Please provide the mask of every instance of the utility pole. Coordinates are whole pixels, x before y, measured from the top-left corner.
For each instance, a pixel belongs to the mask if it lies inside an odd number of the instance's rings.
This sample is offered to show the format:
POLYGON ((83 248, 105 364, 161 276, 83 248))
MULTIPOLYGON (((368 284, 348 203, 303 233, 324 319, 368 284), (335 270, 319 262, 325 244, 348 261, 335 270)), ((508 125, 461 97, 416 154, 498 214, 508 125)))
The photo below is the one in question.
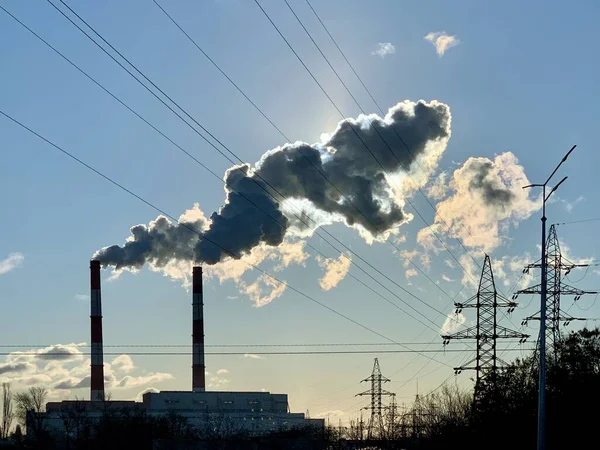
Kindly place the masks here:
POLYGON ((541 249, 541 275, 540 298, 540 321, 539 344, 539 370, 538 393, 538 413, 537 436, 537 450, 545 450, 546 398, 546 322, 547 270, 546 245, 546 203, 549 198, 568 177, 564 177, 557 185, 553 187, 548 195, 546 195, 546 189, 548 184, 560 167, 567 159, 576 146, 575 144, 563 158, 543 184, 531 184, 523 187, 523 189, 534 187, 542 187, 542 211, 541 226, 542 230, 541 249))
POLYGON ((455 303, 457 314, 466 308, 475 308, 477 312, 477 321, 475 326, 447 335, 442 335, 445 345, 456 339, 476 340, 476 356, 463 366, 455 368, 456 375, 464 370, 476 370, 476 377, 475 394, 479 392, 482 379, 489 377, 495 377, 498 367, 502 363, 497 356, 497 339, 519 339, 520 344, 524 342, 529 336, 499 325, 497 315, 498 308, 508 308, 509 313, 516 309, 517 303, 506 299, 497 292, 490 259, 486 253, 483 265, 477 294, 465 303, 455 303))
MULTIPOLYGON (((547 361, 553 356, 556 362, 559 356, 557 352, 557 346, 562 338, 560 330, 562 321, 566 327, 570 322, 584 320, 586 318, 574 317, 561 310, 561 296, 574 296, 574 301, 578 301, 584 294, 596 294, 596 291, 586 291, 578 289, 563 282, 562 277, 568 275, 574 268, 588 267, 590 264, 574 264, 562 256, 555 225, 551 225, 548 235, 546 246, 547 293, 546 298, 546 357, 547 361)), ((520 294, 541 294, 541 285, 538 284, 516 292, 515 297, 520 294)), ((533 268, 541 268, 541 262, 526 265, 524 274, 533 268)), ((523 324, 527 324, 529 320, 540 320, 540 316, 533 315, 524 319, 523 324)))
POLYGON ((383 408, 382 401, 382 396, 394 396, 395 394, 382 389, 382 384, 389 382, 391 381, 381 374, 378 359, 375 357, 372 373, 369 377, 360 382, 369 382, 372 387, 368 390, 355 395, 358 396, 370 396, 371 400, 370 406, 364 407, 362 409, 371 411, 367 432, 367 438, 370 440, 376 436, 381 437, 384 431, 382 413, 383 408))

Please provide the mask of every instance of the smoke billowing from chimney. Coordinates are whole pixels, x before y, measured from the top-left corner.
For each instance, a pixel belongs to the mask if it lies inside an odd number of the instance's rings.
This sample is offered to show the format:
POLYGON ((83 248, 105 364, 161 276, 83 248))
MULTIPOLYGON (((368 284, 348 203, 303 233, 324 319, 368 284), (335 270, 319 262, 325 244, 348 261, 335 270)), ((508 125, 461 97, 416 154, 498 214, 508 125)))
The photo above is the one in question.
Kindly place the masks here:
MULTIPOLYGON (((214 264, 229 256, 239 258, 261 243, 271 246, 279 246, 287 233, 306 234, 306 227, 275 198, 280 198, 274 189, 293 202, 309 205, 306 217, 321 217, 321 223, 340 221, 376 238, 405 221, 401 200, 389 184, 385 174, 407 174, 416 158, 427 158, 429 152, 439 158, 449 138, 451 117, 448 105, 435 101, 405 102, 396 104, 384 118, 372 115, 341 121, 331 135, 312 145, 301 143, 287 144, 265 153, 254 167, 247 164, 230 168, 225 174, 226 196, 224 206, 212 214, 208 223, 190 218, 181 221, 186 225, 174 224, 161 215, 148 226, 138 225, 131 228, 131 236, 123 246, 115 245, 103 248, 93 256, 104 264, 118 268, 138 268, 149 262, 159 268, 174 260, 191 261, 214 264), (187 227, 197 230, 201 235, 190 232, 187 227), (327 176, 329 183, 314 167, 327 176), (408 147, 408 152, 398 135, 408 147)), ((309 234, 317 225, 310 224, 309 234)))

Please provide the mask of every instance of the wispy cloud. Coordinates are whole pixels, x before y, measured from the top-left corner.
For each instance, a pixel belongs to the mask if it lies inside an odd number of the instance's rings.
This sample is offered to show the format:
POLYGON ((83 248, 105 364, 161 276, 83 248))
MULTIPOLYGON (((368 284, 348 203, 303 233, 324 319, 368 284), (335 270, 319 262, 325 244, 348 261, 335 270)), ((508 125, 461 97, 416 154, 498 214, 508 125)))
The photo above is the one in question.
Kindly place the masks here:
POLYGON ((140 402, 143 400, 143 395, 147 393, 156 393, 161 392, 156 388, 152 387, 148 387, 150 388, 147 388, 138 393, 134 400, 140 402))
POLYGON ((80 301, 87 301, 90 299, 89 295, 85 294, 75 294, 74 299, 80 301))
POLYGON ((135 366, 131 357, 127 354, 123 354, 116 357, 112 362, 112 367, 114 371, 118 371, 128 373, 134 370, 135 366))
POLYGON ((428 196, 436 200, 440 200, 445 197, 448 190, 449 189, 448 184, 448 172, 441 172, 429 187, 428 186, 427 192, 428 196))
POLYGON ((214 374, 207 372, 206 373, 209 388, 219 388, 225 385, 230 383, 230 379, 226 377, 230 372, 226 369, 220 369, 214 374))
POLYGON ((265 357, 261 355, 253 354, 249 353, 245 353, 247 354, 244 354, 244 358, 252 359, 256 359, 260 360, 265 359, 265 357))
POLYGON ((584 197, 581 195, 578 197, 573 201, 572 202, 567 200, 561 199, 560 200, 564 205, 565 208, 568 213, 572 212, 575 206, 584 200, 584 197))
POLYGON ((6 259, 0 260, 0 275, 7 273, 11 271, 16 268, 21 267, 25 258, 22 253, 11 253, 6 259))
POLYGON ((345 415, 344 411, 340 410, 328 410, 330 411, 325 411, 321 412, 316 415, 317 418, 339 417, 345 415))
POLYGON ((446 274, 442 274, 441 277, 444 281, 448 282, 452 282, 455 281, 455 280, 451 278, 447 275, 446 274))
POLYGON ((447 334, 452 333, 458 330, 466 321, 466 317, 461 313, 457 314, 453 313, 447 314, 447 316, 440 330, 441 334, 447 334))
POLYGON ((411 268, 410 268, 406 270, 405 275, 407 279, 414 277, 418 275, 418 273, 415 269, 411 268))
POLYGON ((240 291, 247 295, 254 303, 254 307, 263 307, 282 295, 285 290, 287 285, 282 282, 279 282, 265 274, 258 276, 255 282, 247 285, 242 281, 238 282, 238 284, 240 291))
POLYGON ((460 44, 460 40, 455 36, 449 35, 444 31, 440 32, 431 32, 426 35, 424 39, 429 41, 433 44, 435 48, 437 53, 440 57, 444 55, 447 50, 460 44))
MULTIPOLYGON (((0 382, 11 382, 17 390, 34 385, 45 385, 50 389, 50 400, 67 398, 72 390, 90 388, 90 368, 91 360, 84 357, 82 350, 86 343, 71 343, 69 344, 57 344, 42 348, 34 348, 22 351, 10 352, 6 357, 4 362, 0 363, 0 382)), ((111 363, 104 363, 105 385, 106 389, 125 389, 151 386, 162 381, 169 380, 174 378, 171 374, 158 372, 146 372, 138 376, 133 376, 129 373, 137 369, 130 356, 125 354, 117 356, 111 363)))
POLYGON ((347 275, 352 261, 350 257, 341 253, 339 258, 334 260, 326 260, 318 257, 318 262, 321 267, 325 269, 325 273, 321 279, 320 277, 319 283, 322 289, 326 291, 330 290, 337 286, 347 275))
POLYGON ((375 55, 381 57, 382 59, 386 56, 390 54, 394 54, 396 51, 395 47, 392 43, 388 42, 384 43, 378 43, 377 48, 377 49, 370 54, 375 55))

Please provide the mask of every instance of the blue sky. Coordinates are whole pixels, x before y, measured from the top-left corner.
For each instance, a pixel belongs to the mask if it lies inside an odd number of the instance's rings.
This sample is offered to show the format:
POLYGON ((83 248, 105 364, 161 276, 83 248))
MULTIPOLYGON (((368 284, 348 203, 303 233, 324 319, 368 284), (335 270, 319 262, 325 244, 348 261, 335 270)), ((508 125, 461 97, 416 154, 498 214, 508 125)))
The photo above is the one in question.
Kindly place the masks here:
MULTIPOLYGON (((343 1, 313 1, 318 13, 384 110, 402 101, 436 100, 450 106, 453 134, 422 189, 447 220, 458 222, 454 235, 438 222, 438 231, 458 260, 465 254, 453 238, 458 237, 479 260, 483 245, 505 272, 501 286, 505 292, 520 278, 519 263, 538 253, 539 217, 534 193, 528 198, 512 180, 542 181, 573 143, 579 146, 560 173, 570 176, 549 208, 549 223, 594 218, 597 210, 594 100, 599 94, 595 80, 600 61, 594 46, 598 7, 594 2, 546 2, 543 7, 530 3, 343 1), (449 183, 456 171, 468 166, 469 158, 487 158, 507 189, 520 197, 508 210, 482 207, 478 215, 464 207, 468 192, 449 183), (427 34, 443 32, 460 42, 439 55, 427 34), (480 245, 468 245, 462 226, 480 221, 480 245), (430 189, 445 171, 441 185, 449 186, 440 198, 430 189), (498 242, 492 245, 488 231, 498 225, 498 242), (389 52, 383 57, 374 53, 382 43, 389 52)), ((131 226, 156 219, 157 213, 1 117, 0 208, 4 212, 0 248, 0 291, 4 319, 0 334, 0 343, 40 347, 89 341, 89 304, 82 296, 88 293, 88 259, 103 246, 123 243, 131 226)), ((196 203, 207 217, 224 203, 223 182, 213 178, 35 38, 5 13, 0 11, 0 109, 177 217, 196 203)), ((129 2, 69 3, 78 13, 243 160, 255 164, 264 152, 286 142, 149 0, 129 2)), ((316 143, 323 133, 332 133, 342 119, 252 1, 163 2, 175 19, 293 141, 316 143)), ((220 278, 216 271, 205 285, 206 344, 242 344, 379 343, 383 339, 329 312, 287 289, 270 303, 258 308, 244 291, 260 274, 248 270, 239 281, 220 278)), ((345 419, 362 405, 352 396, 361 390, 358 381, 369 375, 374 354, 357 355, 271 356, 261 359, 225 355, 206 358, 215 385, 228 389, 288 392, 293 410, 340 411, 331 416, 345 419)), ((44 1, 35 5, 6 1, 0 4, 220 175, 232 165, 213 150, 44 1)), ((103 286, 105 344, 187 344, 190 340, 190 294, 181 282, 145 269, 135 274, 125 272, 113 280, 105 270, 103 286)), ((306 246, 307 259, 277 272, 277 276, 334 309, 399 342, 430 342, 437 336, 348 277, 328 291, 318 285, 325 270, 306 246)), ((386 243, 367 244, 355 230, 337 222, 326 229, 403 287, 445 313, 451 313, 450 301, 422 275, 407 277, 403 259, 386 243)), ((187 389, 190 384, 190 357, 131 355, 134 365, 114 363, 115 384, 130 376, 113 396, 133 399, 144 388, 187 389)), ((347 117, 357 117, 359 111, 281 0, 264 0, 262 5, 347 117)), ((398 228, 397 245, 421 264, 426 253, 432 262, 424 271, 452 296, 462 289, 462 272, 445 263, 453 257, 417 239, 425 225, 418 216, 398 228)), ((378 112, 303 0, 289 2, 367 112, 378 112)), ((381 354, 381 368, 402 401, 415 393, 417 374, 428 360, 411 354, 381 354)), ((11 372, 15 383, 56 383, 61 376, 76 380, 86 363, 82 355, 47 368, 37 359, 22 373, 11 372)), ((599 257, 594 237, 598 222, 558 227, 571 259, 599 257)), ((419 389, 430 390, 453 373, 449 368, 432 361, 420 372, 419 389)), ((375 276, 441 327, 445 319, 379 277, 375 276)), ((430 226, 434 221, 434 210, 418 191, 408 197, 430 226)), ((596 289, 600 280, 593 269, 570 276, 580 288, 596 289)), ((429 354, 451 366, 469 358, 469 353, 429 354)), ((340 256, 315 235, 307 241, 334 259, 340 256)), ((517 329, 523 317, 536 312, 535 301, 512 316, 517 329)), ((600 317, 600 305, 583 312, 574 307, 569 313, 600 317)), ((349 272, 384 292, 353 265, 349 272)), ((277 266, 266 255, 260 266, 270 272, 277 266)), ((81 390, 53 392, 58 396, 88 394, 81 390)), ((135 353, 136 349, 106 348, 107 352, 135 353)), ((470 297, 475 288, 467 281, 463 292, 470 297)), ((580 300, 583 309, 592 304, 592 297, 580 300)), ((456 378, 467 386, 469 373, 456 378)), ((441 349, 440 339, 431 348, 441 349)))

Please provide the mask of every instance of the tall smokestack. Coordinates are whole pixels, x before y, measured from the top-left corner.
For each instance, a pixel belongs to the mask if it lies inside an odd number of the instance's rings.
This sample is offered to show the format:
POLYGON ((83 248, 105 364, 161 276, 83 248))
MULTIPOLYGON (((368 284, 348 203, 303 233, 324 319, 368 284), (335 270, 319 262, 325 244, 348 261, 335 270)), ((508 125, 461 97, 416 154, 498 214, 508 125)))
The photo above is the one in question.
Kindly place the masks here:
POLYGON ((103 353, 102 321, 101 298, 100 267, 100 261, 96 260, 90 261, 91 289, 90 293, 91 305, 91 313, 90 317, 91 321, 91 393, 90 397, 91 401, 104 401, 104 386, 103 353))
POLYGON ((192 336, 193 344, 192 388, 193 392, 205 392, 205 371, 204 348, 203 304, 203 294, 202 271, 202 267, 193 267, 193 332, 192 336))

